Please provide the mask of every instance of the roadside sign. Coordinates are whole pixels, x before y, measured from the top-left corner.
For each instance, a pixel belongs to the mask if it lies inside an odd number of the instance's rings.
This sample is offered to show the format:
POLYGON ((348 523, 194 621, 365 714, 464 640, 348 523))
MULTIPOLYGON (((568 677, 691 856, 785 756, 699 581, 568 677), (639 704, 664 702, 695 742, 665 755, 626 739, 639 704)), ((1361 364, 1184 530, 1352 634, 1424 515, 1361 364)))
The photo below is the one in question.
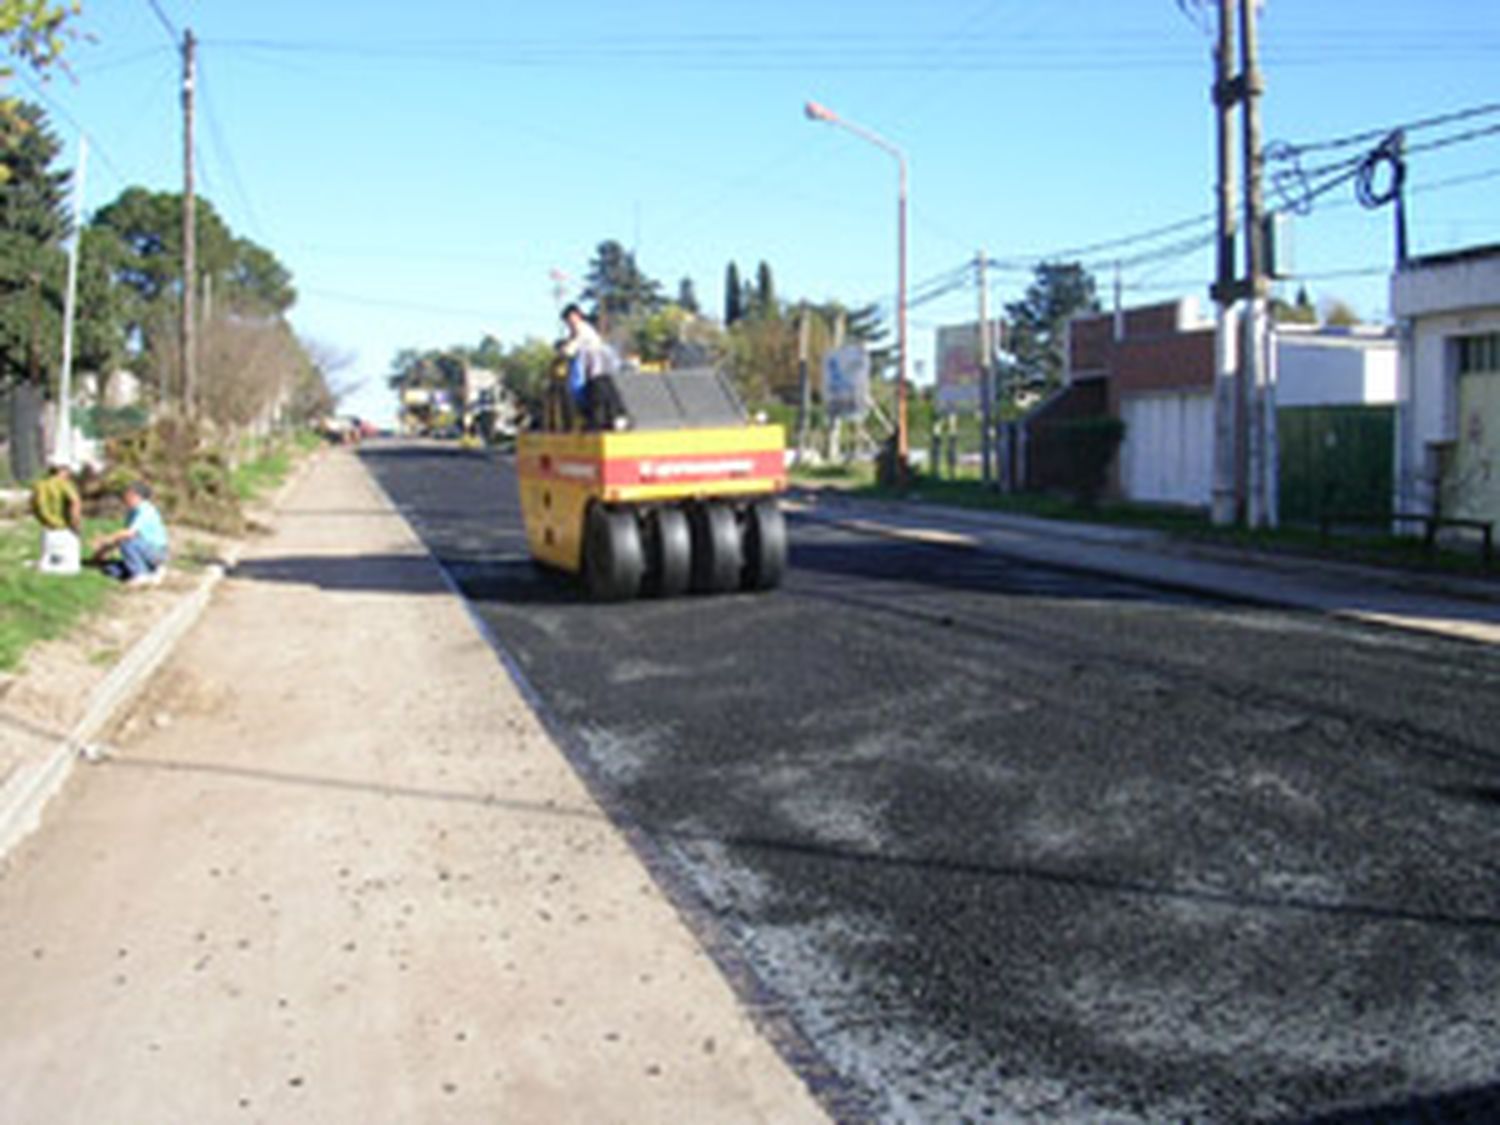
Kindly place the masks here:
POLYGON ((870 408, 870 364, 868 354, 862 345, 850 344, 828 352, 823 361, 823 393, 825 409, 831 418, 863 418, 870 408))

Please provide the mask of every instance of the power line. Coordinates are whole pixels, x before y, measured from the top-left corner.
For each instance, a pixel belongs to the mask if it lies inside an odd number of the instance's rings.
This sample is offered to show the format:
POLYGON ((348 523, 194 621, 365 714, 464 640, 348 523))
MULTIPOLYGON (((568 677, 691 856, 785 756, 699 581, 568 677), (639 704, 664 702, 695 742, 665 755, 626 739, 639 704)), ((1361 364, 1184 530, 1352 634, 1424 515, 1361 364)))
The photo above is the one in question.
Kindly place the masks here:
POLYGON ((166 14, 157 0, 146 0, 149 6, 175 46, 180 42, 181 36, 175 25, 166 14))
POLYGON ((1311 152, 1335 150, 1380 140, 1397 130, 1410 133, 1477 117, 1500 113, 1500 103, 1488 103, 1405 123, 1372 129, 1324 141, 1300 144, 1281 144, 1277 146, 1278 154, 1290 158, 1311 152))
POLYGON ((209 128, 210 137, 219 160, 223 164, 230 183, 245 211, 246 218, 263 243, 266 239, 265 232, 228 145, 206 83, 204 79, 204 69, 200 62, 197 74, 198 89, 209 128))
POLYGON ((91 152, 102 164, 120 180, 129 183, 128 179, 111 157, 95 135, 90 131, 62 105, 49 95, 43 87, 24 71, 17 70, 16 75, 46 107, 73 127, 76 132, 88 139, 91 152))

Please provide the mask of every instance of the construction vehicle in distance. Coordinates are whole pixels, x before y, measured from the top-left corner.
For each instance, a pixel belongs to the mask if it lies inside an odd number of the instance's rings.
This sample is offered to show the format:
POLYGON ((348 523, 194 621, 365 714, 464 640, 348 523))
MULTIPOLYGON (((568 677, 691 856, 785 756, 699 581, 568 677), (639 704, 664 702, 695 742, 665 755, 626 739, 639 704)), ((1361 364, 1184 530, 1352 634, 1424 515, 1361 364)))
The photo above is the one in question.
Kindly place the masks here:
POLYGON ((787 487, 783 428, 751 421, 728 381, 713 369, 645 373, 625 372, 602 378, 593 390, 608 390, 608 409, 594 409, 589 427, 566 399, 566 390, 558 380, 539 428, 518 435, 516 457, 522 507, 531 555, 540 563, 580 576, 591 598, 620 601, 643 594, 655 596, 771 589, 779 584, 786 566, 787 536, 777 497, 787 487))

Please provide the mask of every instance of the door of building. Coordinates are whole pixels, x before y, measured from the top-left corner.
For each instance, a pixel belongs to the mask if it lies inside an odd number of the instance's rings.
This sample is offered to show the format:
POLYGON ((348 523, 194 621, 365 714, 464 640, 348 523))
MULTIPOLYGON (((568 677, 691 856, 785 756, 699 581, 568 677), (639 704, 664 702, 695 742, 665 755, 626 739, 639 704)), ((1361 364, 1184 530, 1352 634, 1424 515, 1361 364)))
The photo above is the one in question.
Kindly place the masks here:
POLYGON ((1458 439, 1454 461, 1444 488, 1445 509, 1452 514, 1466 518, 1500 520, 1500 333, 1461 338, 1458 353, 1458 439))

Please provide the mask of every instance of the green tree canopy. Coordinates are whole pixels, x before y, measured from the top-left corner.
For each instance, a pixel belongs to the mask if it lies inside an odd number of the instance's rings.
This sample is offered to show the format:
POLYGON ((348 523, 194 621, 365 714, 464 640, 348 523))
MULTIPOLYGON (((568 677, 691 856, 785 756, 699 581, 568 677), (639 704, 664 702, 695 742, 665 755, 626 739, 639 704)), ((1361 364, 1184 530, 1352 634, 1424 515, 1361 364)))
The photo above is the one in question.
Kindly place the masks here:
POLYGON ((742 283, 737 264, 731 260, 726 267, 724 294, 724 326, 730 329, 744 314, 742 283))
POLYGON ((1080 263, 1042 262, 1035 267, 1033 280, 1022 299, 1004 306, 1010 325, 1009 350, 1015 358, 1016 373, 1025 384, 1053 386, 1060 382, 1065 365, 1066 325, 1072 317, 1081 313, 1097 312, 1100 308, 1095 279, 1080 263))
POLYGON ((591 303, 591 314, 597 323, 606 324, 658 309, 663 303, 660 284, 642 273, 632 252, 626 251, 618 241, 606 240, 599 244, 587 276, 583 299, 591 303))
POLYGON ((0 384, 26 379, 42 384, 58 364, 60 346, 62 295, 65 261, 61 243, 67 232, 67 172, 53 169, 61 147, 38 106, 18 102, 8 114, 0 115, 0 247, 0 384))
MULTIPOLYGON (((63 3, 56 0, 0 0, 0 85, 17 72, 12 60, 45 78, 51 69, 60 64, 66 42, 70 35, 69 22, 79 14, 80 4, 76 1, 63 3)), ((24 103, 0 93, 0 128, 10 128, 24 123, 25 119, 20 111, 24 103)), ((0 184, 11 174, 8 166, 0 165, 0 184)))

